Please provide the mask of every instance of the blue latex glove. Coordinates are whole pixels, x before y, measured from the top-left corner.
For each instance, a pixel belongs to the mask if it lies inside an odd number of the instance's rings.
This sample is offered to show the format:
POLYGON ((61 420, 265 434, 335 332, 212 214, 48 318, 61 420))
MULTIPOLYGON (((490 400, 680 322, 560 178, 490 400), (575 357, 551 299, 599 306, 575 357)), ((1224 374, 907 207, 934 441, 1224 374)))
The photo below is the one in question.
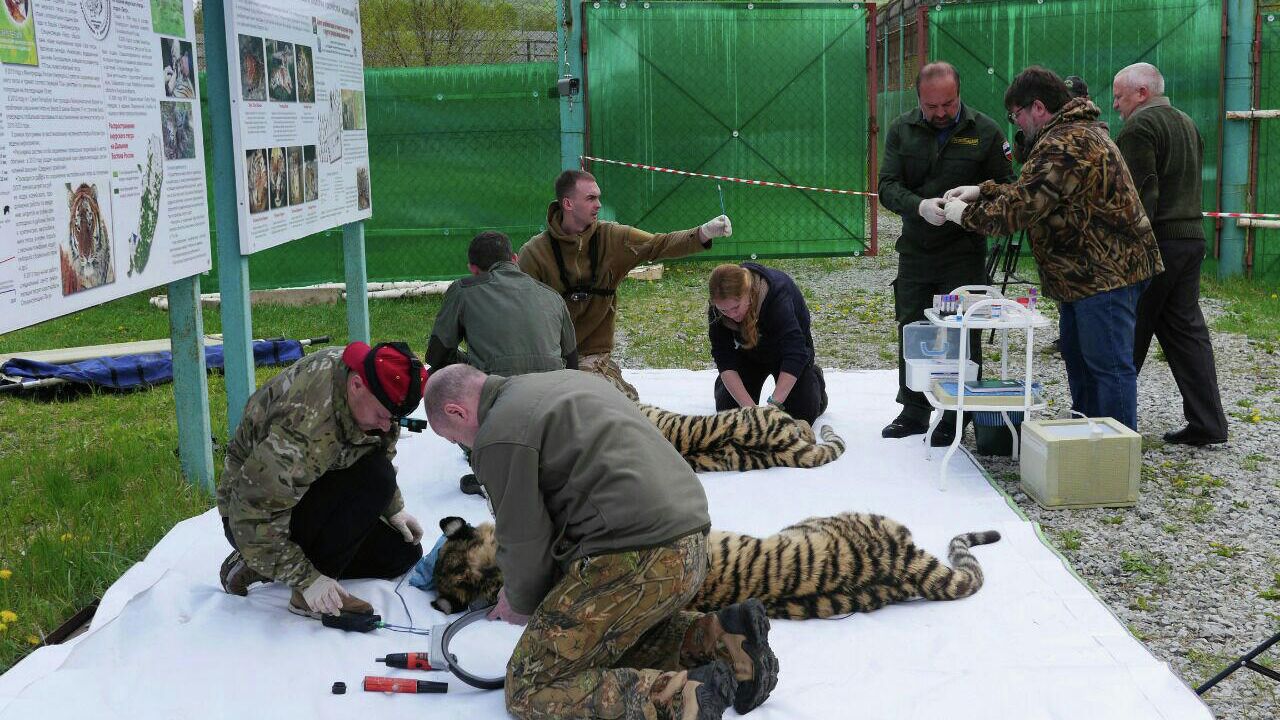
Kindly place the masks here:
POLYGON ((447 538, 442 534, 433 547, 413 568, 408 579, 409 584, 425 591, 433 591, 436 585, 433 575, 434 568, 440 551, 447 538))

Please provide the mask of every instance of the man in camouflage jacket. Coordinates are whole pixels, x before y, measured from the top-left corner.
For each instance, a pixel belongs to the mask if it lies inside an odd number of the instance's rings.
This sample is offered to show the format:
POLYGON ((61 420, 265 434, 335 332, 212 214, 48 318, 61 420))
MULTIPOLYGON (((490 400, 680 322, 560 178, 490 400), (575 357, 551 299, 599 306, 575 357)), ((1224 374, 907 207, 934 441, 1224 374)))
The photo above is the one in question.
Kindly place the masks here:
POLYGON ((1099 108, 1085 98, 1070 99, 1065 83, 1052 72, 1034 65, 1018 75, 1006 92, 1005 103, 1010 118, 1031 138, 1032 148, 1017 180, 1009 184, 986 183, 955 188, 947 193, 946 218, 972 231, 1001 236, 1025 229, 1039 268, 1044 294, 1060 303, 1061 348, 1068 376, 1074 409, 1091 417, 1109 416, 1136 430, 1136 371, 1133 359, 1137 300, 1152 276, 1164 270, 1152 229, 1121 153, 1098 121, 1099 108))
POLYGON ((421 526, 405 509, 392 463, 400 428, 396 420, 418 407, 425 375, 421 364, 404 343, 381 344, 374 348, 356 341, 344 349, 328 348, 306 357, 272 379, 252 395, 226 454, 225 468, 217 494, 226 537, 234 549, 223 564, 220 578, 226 592, 245 596, 251 583, 275 580, 291 587, 290 612, 313 617, 345 611, 371 613, 373 607, 343 590, 337 579, 367 577, 391 578, 406 572, 421 556, 421 526))

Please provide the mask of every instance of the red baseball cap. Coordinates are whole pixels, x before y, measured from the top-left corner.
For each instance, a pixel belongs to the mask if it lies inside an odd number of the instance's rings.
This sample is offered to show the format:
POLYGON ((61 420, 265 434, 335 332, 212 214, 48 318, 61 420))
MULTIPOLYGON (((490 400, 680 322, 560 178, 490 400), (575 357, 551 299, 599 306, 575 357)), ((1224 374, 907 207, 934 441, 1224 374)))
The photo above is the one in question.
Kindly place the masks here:
POLYGON ((371 348, 366 342, 356 341, 346 346, 343 353, 343 363, 359 376, 377 399, 396 417, 406 416, 414 410, 422 399, 427 373, 422 363, 404 342, 381 343, 371 348))

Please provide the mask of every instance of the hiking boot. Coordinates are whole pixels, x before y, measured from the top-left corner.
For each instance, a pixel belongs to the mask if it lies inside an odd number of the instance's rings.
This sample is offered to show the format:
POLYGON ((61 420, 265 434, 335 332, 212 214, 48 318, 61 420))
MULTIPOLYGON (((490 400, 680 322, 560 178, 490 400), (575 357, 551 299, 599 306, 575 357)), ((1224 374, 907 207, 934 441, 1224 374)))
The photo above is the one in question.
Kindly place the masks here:
MULTIPOLYGON (((322 613, 312 610, 307 603, 301 591, 294 589, 291 594, 288 610, 297 615, 314 619, 321 619, 322 613)), ((343 598, 342 612, 370 615, 374 614, 374 607, 367 602, 353 595, 348 595, 343 598)))
POLYGON ((916 420, 904 414, 897 416, 889 425, 882 429, 882 438, 901 438, 925 433, 928 429, 928 423, 923 421, 916 420))
POLYGON ((716 660, 688 671, 664 673, 655 683, 651 691, 651 699, 657 711, 657 716, 663 720, 719 720, 732 701, 737 685, 732 668, 724 660, 716 660))
POLYGON ((681 651, 682 661, 695 661, 702 657, 712 657, 726 661, 733 670, 737 685, 732 705, 738 713, 745 714, 763 703, 776 685, 779 668, 778 660, 768 644, 769 621, 764 606, 759 599, 752 598, 743 603, 732 605, 712 614, 704 615, 691 625, 685 636, 681 651))
POLYGON ((238 550, 233 550, 223 562, 220 571, 220 579, 222 587, 227 593, 239 596, 246 596, 250 585, 261 582, 271 582, 271 578, 266 577, 249 567, 238 550))

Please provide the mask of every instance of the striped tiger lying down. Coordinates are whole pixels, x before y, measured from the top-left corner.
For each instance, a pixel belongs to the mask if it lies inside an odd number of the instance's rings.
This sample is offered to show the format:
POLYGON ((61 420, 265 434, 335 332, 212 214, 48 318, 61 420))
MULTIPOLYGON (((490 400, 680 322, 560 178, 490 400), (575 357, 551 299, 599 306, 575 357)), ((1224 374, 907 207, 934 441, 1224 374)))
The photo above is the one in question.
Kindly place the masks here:
POLYGON ((845 442, 827 425, 821 429, 822 442, 818 441, 809 423, 792 417, 784 411, 770 405, 725 410, 712 415, 684 415, 641 403, 639 408, 676 448, 694 470, 702 472, 737 470, 742 471, 775 467, 814 468, 833 461, 845 451, 845 442))
MULTIPOLYGON (((710 612, 753 597, 761 599, 771 617, 795 619, 823 618, 857 612, 868 612, 895 602, 921 597, 932 600, 955 600, 975 594, 984 583, 981 567, 968 548, 998 541, 1001 535, 995 531, 962 534, 952 539, 948 552, 951 568, 915 545, 906 527, 880 515, 846 512, 835 516, 809 518, 766 538, 712 530, 708 540, 709 572, 690 608, 710 612)), ((438 597, 431 605, 446 614, 463 610, 476 600, 494 601, 502 584, 492 523, 473 527, 460 517, 447 517, 439 523, 446 537, 433 571, 438 597)))

